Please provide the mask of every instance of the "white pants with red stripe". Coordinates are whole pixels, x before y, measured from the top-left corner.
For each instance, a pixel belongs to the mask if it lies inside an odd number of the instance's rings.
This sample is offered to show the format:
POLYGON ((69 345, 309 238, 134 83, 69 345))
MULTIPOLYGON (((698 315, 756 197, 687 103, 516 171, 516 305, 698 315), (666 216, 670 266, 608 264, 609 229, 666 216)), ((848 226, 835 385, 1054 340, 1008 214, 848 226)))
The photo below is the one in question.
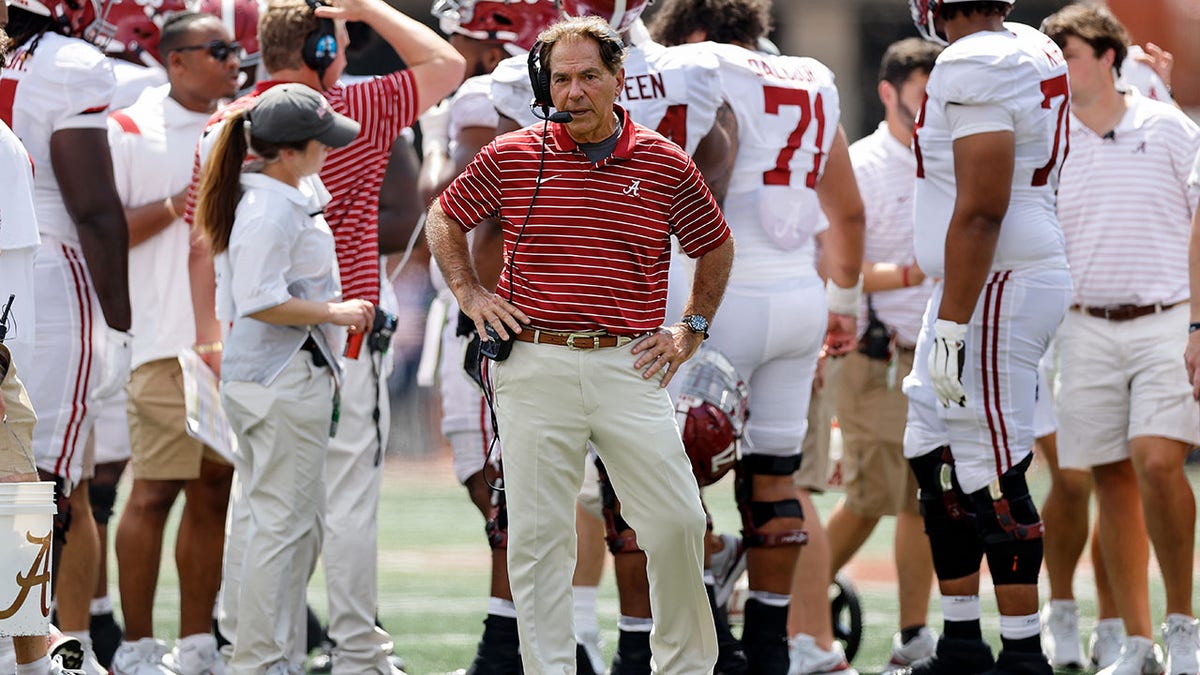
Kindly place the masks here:
POLYGON ((36 316, 35 343, 31 362, 22 366, 22 376, 39 419, 34 432, 34 450, 39 468, 65 478, 70 486, 76 484, 84 477, 84 447, 93 425, 95 412, 88 399, 91 390, 96 386, 100 372, 94 340, 103 327, 103 318, 81 251, 53 239, 44 239, 34 265, 36 316))
POLYGON ((1068 308, 1071 295, 1071 279, 1067 269, 1004 271, 990 274, 979 298, 968 329, 962 379, 967 398, 965 407, 940 405, 929 383, 928 358, 933 336, 933 326, 944 288, 937 284, 928 304, 918 342, 912 372, 904 379, 903 390, 910 400, 903 448, 907 458, 917 457, 944 445, 950 445, 955 461, 955 473, 965 493, 981 490, 1031 453, 1034 440, 1034 417, 1038 386, 1038 366, 1068 308))

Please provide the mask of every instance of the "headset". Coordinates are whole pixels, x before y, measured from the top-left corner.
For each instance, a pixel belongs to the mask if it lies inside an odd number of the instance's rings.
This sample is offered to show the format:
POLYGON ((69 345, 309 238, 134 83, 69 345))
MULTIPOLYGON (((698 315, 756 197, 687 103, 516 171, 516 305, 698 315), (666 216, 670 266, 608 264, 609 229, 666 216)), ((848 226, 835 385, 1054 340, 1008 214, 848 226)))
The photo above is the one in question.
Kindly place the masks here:
MULTIPOLYGON (((338 44, 333 20, 325 18, 318 18, 318 26, 305 39, 301 52, 302 59, 305 64, 317 72, 323 88, 325 87, 324 78, 326 71, 336 60, 338 53, 338 44)), ((315 14, 316 9, 327 5, 320 0, 305 0, 315 14)))
MULTIPOLYGON (((539 39, 528 52, 527 63, 530 82, 533 93, 533 100, 530 104, 531 113, 539 119, 557 123, 566 123, 572 120, 571 113, 564 111, 550 113, 550 108, 554 107, 551 94, 550 75, 548 69, 542 67, 542 53, 546 47, 539 39)), ((603 40, 613 46, 618 53, 624 52, 625 46, 618 34, 610 29, 603 40)))

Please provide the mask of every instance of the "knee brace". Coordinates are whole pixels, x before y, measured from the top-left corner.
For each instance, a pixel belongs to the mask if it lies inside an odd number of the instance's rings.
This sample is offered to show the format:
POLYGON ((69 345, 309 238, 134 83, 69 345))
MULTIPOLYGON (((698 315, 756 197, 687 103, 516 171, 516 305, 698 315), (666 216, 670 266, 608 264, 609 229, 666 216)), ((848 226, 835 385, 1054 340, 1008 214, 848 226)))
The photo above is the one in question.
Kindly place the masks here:
POLYGON ((613 555, 643 552, 638 545, 636 533, 621 515, 620 510, 620 504, 602 461, 597 457, 595 461, 598 470, 603 519, 605 526, 605 537, 608 548, 613 555))
POLYGON ((735 497, 743 526, 742 535, 746 547, 767 548, 801 546, 808 542, 806 530, 797 528, 765 533, 761 528, 770 521, 777 518, 804 518, 803 509, 798 499, 789 499, 771 502, 755 501, 753 493, 753 476, 758 475, 789 476, 799 468, 800 456, 783 457, 762 455, 749 455, 740 459, 735 468, 735 497))
POLYGON ((919 501, 926 532, 930 542, 933 563, 939 579, 957 579, 979 571, 983 550, 976 529, 974 513, 953 472, 953 458, 948 446, 944 446, 908 461, 919 485, 919 501))
POLYGON ((1043 524, 1028 489, 1025 473, 1032 460, 1030 456, 1006 472, 989 486, 970 495, 976 510, 979 535, 988 558, 989 569, 996 585, 1019 584, 1036 584, 1043 557, 1043 524))
POLYGON ((117 492, 116 484, 99 483, 94 480, 89 482, 89 501, 91 505, 94 520, 97 524, 106 526, 112 515, 117 492))

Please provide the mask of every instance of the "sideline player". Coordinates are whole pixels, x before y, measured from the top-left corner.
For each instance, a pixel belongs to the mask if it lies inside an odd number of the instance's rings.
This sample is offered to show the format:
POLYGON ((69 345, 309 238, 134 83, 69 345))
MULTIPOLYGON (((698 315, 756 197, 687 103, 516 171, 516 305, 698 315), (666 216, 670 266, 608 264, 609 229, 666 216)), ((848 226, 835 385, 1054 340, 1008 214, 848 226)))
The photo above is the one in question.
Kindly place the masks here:
POLYGON ((1186 188, 1190 161, 1200 149, 1200 128, 1173 105, 1116 90, 1115 65, 1124 62, 1128 36, 1119 21, 1104 7, 1072 5, 1047 18, 1042 29, 1062 48, 1069 67, 1071 96, 1071 152, 1063 167, 1057 202, 1074 284, 1073 304, 1058 334, 1060 392, 1057 398, 1059 462, 1063 468, 1091 470, 1098 507, 1098 538, 1110 591, 1127 633, 1119 660, 1099 672, 1108 675, 1161 670, 1161 656, 1154 642, 1147 571, 1151 543, 1161 568, 1166 597, 1166 618, 1162 628, 1169 673, 1200 672, 1200 653, 1192 596, 1196 501, 1183 469, 1187 455, 1200 441, 1200 414, 1177 358, 1186 345, 1185 321, 1188 286, 1186 243, 1198 195, 1186 188), (1113 363, 1113 367, 1096 373, 1095 363, 1113 363))
POLYGON ((104 672, 94 658, 89 630, 91 600, 95 590, 99 561, 99 541, 87 494, 92 462, 84 448, 95 421, 94 400, 105 398, 123 387, 128 377, 130 315, 127 272, 128 236, 123 210, 114 185, 105 120, 116 85, 111 63, 89 40, 106 40, 108 27, 102 21, 110 2, 68 2, 64 0, 17 0, 9 4, 8 30, 15 46, 0 76, 0 118, 9 123, 28 150, 35 166, 35 202, 42 241, 35 264, 37 314, 34 352, 29 362, 45 366, 29 370, 26 385, 40 420, 34 431, 34 450, 45 480, 54 480, 59 501, 54 554, 58 622, 66 634, 79 639, 86 649, 86 672, 104 672), (108 328, 97 323, 99 310, 108 328))
MULTIPOLYGON (((722 95, 737 117, 738 149, 723 209, 740 243, 727 291, 729 316, 722 319, 723 330, 712 335, 712 342, 748 380, 754 413, 746 426, 749 442, 737 467, 736 497, 742 518, 750 585, 742 639, 751 673, 786 673, 796 660, 789 656, 787 623, 796 563, 805 538, 803 509, 793 480, 807 426, 806 416, 817 359, 827 337, 830 354, 839 355, 852 347, 861 279, 863 208, 848 155, 848 143, 839 123, 838 95, 832 72, 814 59, 757 53, 754 46, 769 28, 769 3, 759 0, 732 0, 722 3, 686 1, 665 3, 654 22, 655 35, 666 44, 702 39, 719 62, 722 95), (832 223, 825 239, 833 255, 828 297, 815 268, 813 235, 824 210, 832 223), (829 321, 818 309, 829 307, 829 321), (771 340, 771 335, 788 336, 786 340, 771 340)), ((814 667, 852 674, 828 627, 804 657, 814 667)), ((829 621, 827 586, 819 582, 819 596, 798 598, 829 621)))
POLYGON ((1013 0, 909 0, 915 24, 925 38, 948 44, 932 70, 913 138, 916 161, 915 242, 917 261, 927 275, 944 280, 934 288, 919 337, 913 370, 903 381, 909 404, 904 450, 920 486, 920 499, 942 597, 944 628, 933 659, 910 669, 914 673, 1053 673, 1040 647, 1037 583, 1043 553, 1042 524, 1024 477, 1032 459, 1034 409, 1038 383, 1037 367, 1065 312, 1072 291, 1062 235, 1055 212, 1055 191, 1067 144, 1068 83, 1066 62, 1056 44, 1029 26, 1005 22, 1013 0), (1001 649, 996 660, 980 631, 979 577, 982 555, 987 554, 1000 612, 1001 649))

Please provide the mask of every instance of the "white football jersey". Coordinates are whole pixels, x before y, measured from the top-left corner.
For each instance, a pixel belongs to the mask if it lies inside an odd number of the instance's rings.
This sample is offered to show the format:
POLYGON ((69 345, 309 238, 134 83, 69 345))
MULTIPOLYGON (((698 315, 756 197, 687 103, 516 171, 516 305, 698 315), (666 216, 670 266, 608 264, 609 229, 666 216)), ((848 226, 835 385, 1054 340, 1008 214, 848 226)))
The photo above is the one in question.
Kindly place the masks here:
MULTIPOLYGON (((641 31, 635 31, 633 44, 628 48, 625 64, 625 84, 617 103, 627 110, 635 122, 659 132, 691 154, 712 128, 721 101, 717 63, 709 51, 691 44, 668 48, 652 41, 641 31)), ((527 56, 517 56, 502 61, 494 72, 493 99, 498 111, 525 126, 539 122, 530 111, 529 104, 533 97, 528 75, 527 56)))
POLYGON ((463 129, 473 127, 485 127, 496 128, 499 123, 499 115, 491 100, 492 88, 492 75, 486 74, 469 78, 463 82, 449 100, 449 121, 448 130, 450 147, 454 148, 463 129))
POLYGON ((106 130, 108 109, 116 86, 110 60, 88 42, 47 32, 38 40, 32 40, 8 56, 8 62, 0 73, 0 118, 9 124, 29 152, 35 171, 35 202, 40 233, 78 247, 78 235, 74 224, 65 207, 50 159, 50 138, 56 132, 63 129, 82 128, 106 130), (27 47, 35 41, 36 47, 31 54, 27 47))
POLYGON ((116 79, 116 89, 110 105, 111 110, 119 110, 133 105, 147 89, 160 86, 169 83, 165 68, 155 66, 138 65, 113 57, 109 57, 113 66, 114 75, 116 79))
POLYGON ((1010 131, 1015 134, 1015 162, 1010 202, 1002 226, 991 269, 995 271, 1034 268, 1066 268, 1064 240, 1055 212, 1055 196, 1061 164, 1067 152, 1069 124, 1069 90, 1066 64, 1058 47, 1042 33, 1022 24, 1006 23, 1004 31, 982 31, 959 39, 940 54, 926 88, 926 98, 914 129, 914 150, 917 160, 915 243, 917 260, 926 275, 944 277, 945 239, 956 199, 953 140, 979 133, 1010 131), (953 129, 946 110, 950 105, 966 122, 953 129), (994 112, 983 119, 977 112, 994 112))
POLYGON ((731 279, 744 281, 785 279, 815 276, 813 236, 823 217, 815 189, 821 178, 840 120, 839 98, 832 71, 818 61, 805 57, 768 55, 727 44, 704 43, 719 59, 723 98, 730 104, 738 122, 738 152, 723 209, 736 238, 738 250, 731 279))

